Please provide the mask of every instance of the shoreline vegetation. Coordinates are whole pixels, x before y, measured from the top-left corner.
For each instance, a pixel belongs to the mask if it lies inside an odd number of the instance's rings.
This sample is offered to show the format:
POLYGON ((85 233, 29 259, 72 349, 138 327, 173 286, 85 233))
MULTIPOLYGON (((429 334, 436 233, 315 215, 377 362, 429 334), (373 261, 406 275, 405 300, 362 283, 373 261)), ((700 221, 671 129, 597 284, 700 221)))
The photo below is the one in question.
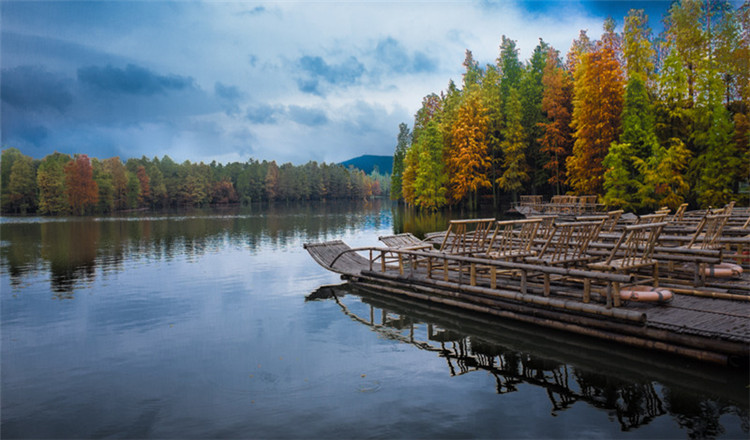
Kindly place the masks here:
POLYGON ((517 201, 518 195, 598 195, 598 202, 610 209, 645 211, 665 206, 675 209, 686 201, 694 208, 722 206, 731 201, 747 204, 750 173, 750 1, 737 8, 727 1, 682 0, 674 2, 664 18, 664 32, 654 38, 643 10, 630 10, 619 33, 614 19, 605 20, 601 40, 592 40, 583 29, 563 59, 561 53, 540 38, 531 58, 522 63, 515 41, 503 35, 496 63, 481 67, 467 48, 461 84, 450 81, 446 90, 426 96, 414 118, 412 131, 402 122, 394 157, 391 198, 429 210, 456 205, 476 207, 479 200, 491 199, 496 208, 501 198, 517 201))
POLYGON ((341 165, 312 162, 299 166, 289 163, 278 166, 275 161, 259 161, 251 159, 244 163, 210 164, 185 162, 178 164, 168 157, 129 159, 124 163, 117 157, 101 160, 82 154, 71 156, 56 152, 38 160, 28 157, 15 148, 9 148, 2 151, 0 166, 0 182, 3 214, 88 215, 182 207, 201 207, 211 205, 248 204, 256 202, 343 199, 365 199, 388 194, 391 178, 374 170, 369 174, 352 167, 347 168, 341 165))

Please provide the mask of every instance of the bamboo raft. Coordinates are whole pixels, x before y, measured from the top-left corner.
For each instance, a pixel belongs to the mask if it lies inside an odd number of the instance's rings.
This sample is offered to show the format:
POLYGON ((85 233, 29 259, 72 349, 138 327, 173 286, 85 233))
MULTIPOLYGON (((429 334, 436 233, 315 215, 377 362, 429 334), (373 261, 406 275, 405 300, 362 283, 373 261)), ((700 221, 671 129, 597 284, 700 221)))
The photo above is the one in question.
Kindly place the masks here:
MULTIPOLYGON (((565 372, 566 365, 575 365, 579 375, 581 365, 586 365, 592 373, 609 375, 624 379, 623 383, 640 384, 650 388, 654 379, 669 387, 687 387, 712 395, 721 395, 727 400, 747 405, 748 395, 738 383, 745 384, 745 373, 738 369, 729 370, 710 364, 697 364, 681 358, 679 363, 667 355, 662 356, 627 346, 614 346, 609 343, 566 333, 547 330, 534 326, 427 303, 400 295, 396 296, 374 289, 363 289, 345 284, 333 286, 323 286, 310 294, 305 300, 334 300, 341 308, 342 312, 355 321, 369 327, 381 337, 413 345, 422 350, 433 352, 447 360, 452 376, 475 371, 486 371, 498 378, 497 393, 514 392, 513 383, 523 382, 542 387, 560 394, 560 399, 553 399, 553 393, 548 394, 554 407, 562 400, 598 403, 577 392, 584 387, 568 387, 565 372), (370 307, 364 309, 347 307, 349 295, 370 307), (523 365, 516 369, 516 360, 523 365)), ((643 395, 635 393, 636 398, 631 405, 615 406, 614 410, 625 408, 640 408, 645 402, 639 398, 643 395)), ((603 389, 593 395, 602 396, 603 389)), ((626 400, 632 393, 624 393, 626 400)), ((642 411, 648 412, 648 407, 642 407, 642 411)))
POLYGON ((546 239, 541 219, 501 222, 488 219, 453 221, 441 240, 422 241, 409 233, 380 238, 386 246, 351 248, 340 240, 305 244, 305 248, 316 262, 356 285, 389 293, 589 336, 611 342, 650 349, 715 363, 747 365, 750 354, 750 278, 746 272, 739 277, 715 280, 706 269, 722 262, 722 245, 712 248, 671 247, 662 245, 658 238, 667 223, 646 218, 643 224, 625 226, 616 241, 600 233, 605 220, 554 224, 546 239), (622 290, 634 286, 651 284, 668 289, 675 295, 670 303, 624 301, 621 297, 622 290))

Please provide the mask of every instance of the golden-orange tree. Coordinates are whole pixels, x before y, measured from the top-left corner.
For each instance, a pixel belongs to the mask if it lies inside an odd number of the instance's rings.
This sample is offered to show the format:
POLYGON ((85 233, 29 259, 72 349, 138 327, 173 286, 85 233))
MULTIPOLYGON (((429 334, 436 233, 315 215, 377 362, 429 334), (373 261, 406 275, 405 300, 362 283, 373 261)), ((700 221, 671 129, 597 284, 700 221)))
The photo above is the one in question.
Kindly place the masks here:
POLYGON ((624 87, 623 71, 618 57, 619 47, 619 38, 614 31, 615 23, 611 18, 604 23, 604 33, 601 40, 597 42, 593 51, 584 54, 577 66, 574 75, 574 92, 572 125, 575 130, 573 152, 566 162, 568 169, 568 183, 576 194, 601 194, 604 172, 602 161, 608 152, 610 144, 618 139, 620 132, 624 87))
POLYGON ((550 47, 548 51, 546 63, 542 77, 542 81, 544 89, 542 101, 542 109, 548 121, 538 124, 543 128, 542 137, 538 140, 542 146, 542 151, 548 155, 549 159, 544 165, 550 176, 547 182, 554 186, 556 195, 562 194, 562 186, 565 182, 567 175, 565 164, 566 158, 571 154, 573 143, 571 127, 573 86, 572 79, 567 71, 562 68, 558 52, 550 47))
POLYGON ((470 196, 469 204, 476 207, 476 197, 478 189, 490 187, 491 183, 488 177, 491 161, 486 142, 486 136, 489 120, 486 109, 482 104, 479 90, 469 90, 458 110, 457 120, 452 128, 452 144, 449 150, 447 161, 451 172, 449 172, 451 192, 454 201, 458 202, 470 196))
POLYGON ((65 179, 65 185, 69 203, 72 213, 78 215, 82 215, 86 212, 88 208, 92 208, 98 202, 98 186, 93 177, 93 170, 90 159, 84 154, 78 155, 64 167, 65 179))

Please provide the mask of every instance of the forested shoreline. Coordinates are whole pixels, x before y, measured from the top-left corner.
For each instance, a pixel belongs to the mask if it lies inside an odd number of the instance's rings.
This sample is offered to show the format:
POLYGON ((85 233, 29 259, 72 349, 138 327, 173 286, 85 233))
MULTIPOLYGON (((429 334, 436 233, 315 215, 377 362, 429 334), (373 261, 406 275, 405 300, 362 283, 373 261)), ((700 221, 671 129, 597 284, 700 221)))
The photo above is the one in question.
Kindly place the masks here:
POLYGON ((736 9, 727 1, 684 0, 673 3, 664 20, 664 32, 654 38, 643 10, 631 10, 624 20, 623 33, 617 33, 615 20, 605 20, 601 39, 593 42, 583 29, 563 59, 559 51, 540 39, 530 59, 521 63, 515 41, 503 35, 496 63, 481 67, 467 48, 464 64, 465 70, 460 87, 451 80, 446 90, 425 97, 410 129, 401 123, 394 158, 391 197, 428 210, 457 205, 475 207, 480 199, 516 198, 518 194, 571 195, 596 195, 605 206, 636 211, 665 206, 675 208, 685 201, 696 207, 720 206, 733 200, 747 203, 750 163, 750 1, 736 9))
POLYGON ((275 161, 259 161, 251 159, 244 163, 210 164, 185 162, 178 164, 166 155, 161 159, 131 158, 124 162, 118 157, 101 160, 82 154, 71 156, 56 152, 37 161, 14 148, 3 149, 0 165, 0 181, 3 214, 83 215, 90 214, 103 214, 126 210, 205 206, 217 204, 247 204, 255 202, 342 199, 359 199, 388 194, 390 177, 374 171, 368 175, 360 170, 339 165, 312 162, 297 167, 289 163, 278 166, 275 161))

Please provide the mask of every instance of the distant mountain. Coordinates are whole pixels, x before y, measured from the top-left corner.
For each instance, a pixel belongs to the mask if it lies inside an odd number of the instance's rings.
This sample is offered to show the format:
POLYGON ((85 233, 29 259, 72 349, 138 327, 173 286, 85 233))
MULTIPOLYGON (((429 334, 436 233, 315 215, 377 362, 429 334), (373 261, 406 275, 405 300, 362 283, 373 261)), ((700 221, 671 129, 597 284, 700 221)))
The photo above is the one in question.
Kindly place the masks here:
POLYGON ((367 174, 370 174, 375 166, 379 169, 379 173, 384 174, 389 174, 392 172, 393 156, 364 155, 340 163, 346 167, 350 166, 350 165, 363 171, 367 174))

